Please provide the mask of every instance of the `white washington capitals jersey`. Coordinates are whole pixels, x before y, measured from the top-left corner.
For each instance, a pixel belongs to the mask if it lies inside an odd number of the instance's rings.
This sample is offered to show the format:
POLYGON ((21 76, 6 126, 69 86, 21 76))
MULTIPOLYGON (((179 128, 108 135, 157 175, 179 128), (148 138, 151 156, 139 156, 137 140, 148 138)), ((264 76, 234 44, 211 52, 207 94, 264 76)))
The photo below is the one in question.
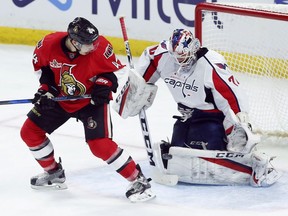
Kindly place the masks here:
POLYGON ((142 54, 139 59, 136 69, 144 78, 149 83, 155 83, 160 78, 162 78, 168 87, 176 103, 180 103, 188 107, 208 111, 222 111, 225 116, 228 114, 230 107, 236 115, 239 112, 248 112, 248 101, 242 89, 240 89, 240 84, 229 69, 223 56, 212 50, 208 50, 207 48, 201 48, 197 53, 197 57, 198 59, 194 65, 189 68, 181 68, 177 61, 168 51, 168 41, 162 41, 161 43, 155 46, 148 47, 142 54))

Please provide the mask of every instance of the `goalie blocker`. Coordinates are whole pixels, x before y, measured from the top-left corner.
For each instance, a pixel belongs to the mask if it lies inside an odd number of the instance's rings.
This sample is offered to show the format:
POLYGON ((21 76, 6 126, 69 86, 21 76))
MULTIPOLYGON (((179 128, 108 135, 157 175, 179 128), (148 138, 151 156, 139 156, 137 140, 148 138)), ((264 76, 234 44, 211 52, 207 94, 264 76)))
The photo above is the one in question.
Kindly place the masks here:
POLYGON ((135 116, 139 114, 142 108, 146 109, 145 110, 151 106, 155 98, 157 91, 158 87, 153 84, 147 84, 143 78, 136 72, 132 69, 129 69, 128 76, 127 75, 119 79, 122 86, 120 92, 117 92, 117 96, 112 106, 112 107, 121 117, 125 119, 130 116, 131 117, 135 116))
POLYGON ((178 176, 178 181, 188 183, 195 184, 218 185, 250 185, 254 187, 266 187, 272 185, 281 177, 281 173, 275 170, 271 164, 272 158, 263 153, 255 151, 255 149, 250 153, 245 154, 226 151, 208 150, 202 150, 178 147, 170 147, 169 143, 162 141, 162 142, 154 144, 153 151, 156 158, 156 166, 164 175, 178 176))

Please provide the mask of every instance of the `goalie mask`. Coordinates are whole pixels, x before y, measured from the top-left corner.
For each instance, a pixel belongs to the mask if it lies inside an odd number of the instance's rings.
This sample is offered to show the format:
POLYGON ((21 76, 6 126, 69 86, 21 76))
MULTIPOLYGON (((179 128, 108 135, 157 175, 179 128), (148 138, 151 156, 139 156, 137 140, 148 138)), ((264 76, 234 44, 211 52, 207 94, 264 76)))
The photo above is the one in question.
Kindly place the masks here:
POLYGON ((200 43, 198 39, 194 37, 192 33, 188 30, 184 29, 175 29, 172 35, 169 39, 169 45, 170 43, 169 52, 175 58, 181 67, 185 67, 194 64, 196 60, 196 53, 200 48, 200 43))
POLYGON ((80 17, 76 17, 69 25, 67 30, 68 34, 68 36, 74 41, 71 41, 71 42, 75 48, 79 51, 79 53, 83 55, 87 54, 95 49, 95 45, 94 43, 98 37, 99 35, 98 29, 91 23, 87 20, 84 18, 80 17))

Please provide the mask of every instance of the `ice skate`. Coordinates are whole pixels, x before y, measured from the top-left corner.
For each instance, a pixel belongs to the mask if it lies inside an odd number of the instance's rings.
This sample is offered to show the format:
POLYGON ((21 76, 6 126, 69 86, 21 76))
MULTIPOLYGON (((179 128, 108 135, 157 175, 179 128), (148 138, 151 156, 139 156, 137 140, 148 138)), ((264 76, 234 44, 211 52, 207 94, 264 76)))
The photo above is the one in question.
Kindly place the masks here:
POLYGON ((268 187, 272 185, 281 177, 281 173, 276 170, 275 169, 270 163, 273 158, 268 156, 263 153, 254 152, 252 155, 252 167, 253 171, 251 176, 250 181, 251 186, 256 187, 268 187))
POLYGON ((42 173, 36 176, 32 177, 30 182, 33 189, 42 190, 50 190, 57 189, 55 190, 67 189, 67 185, 64 183, 66 179, 64 171, 61 164, 61 158, 58 164, 58 168, 55 170, 50 171, 42 173))
POLYGON ((156 195, 151 191, 151 184, 149 183, 151 180, 150 178, 146 179, 141 170, 139 165, 137 165, 137 169, 139 170, 139 173, 136 179, 130 184, 128 190, 127 188, 126 197, 132 202, 142 202, 155 198, 156 195))

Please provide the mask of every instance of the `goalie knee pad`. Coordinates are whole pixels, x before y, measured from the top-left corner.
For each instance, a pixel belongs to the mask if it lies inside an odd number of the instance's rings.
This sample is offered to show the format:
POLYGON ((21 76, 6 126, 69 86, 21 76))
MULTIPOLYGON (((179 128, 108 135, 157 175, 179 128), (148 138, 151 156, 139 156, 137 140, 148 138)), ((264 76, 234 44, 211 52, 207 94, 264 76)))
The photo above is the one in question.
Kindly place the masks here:
POLYGON ((169 155, 169 149, 171 145, 170 143, 163 140, 160 142, 155 143, 152 145, 152 149, 155 161, 155 166, 163 173, 165 173, 167 168, 167 162, 169 155))

